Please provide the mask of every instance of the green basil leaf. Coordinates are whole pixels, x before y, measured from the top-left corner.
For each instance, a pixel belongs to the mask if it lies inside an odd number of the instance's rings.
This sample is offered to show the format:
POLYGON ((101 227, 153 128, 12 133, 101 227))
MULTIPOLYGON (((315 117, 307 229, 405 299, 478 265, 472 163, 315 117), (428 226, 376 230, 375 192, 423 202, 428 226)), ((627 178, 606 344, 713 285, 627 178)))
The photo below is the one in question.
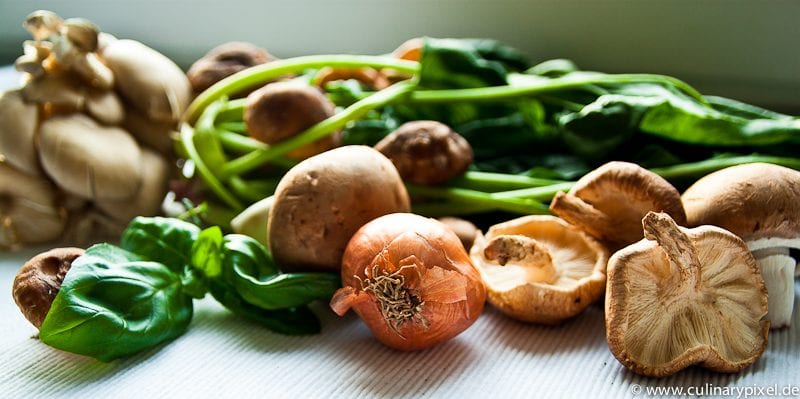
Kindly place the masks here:
POLYGON ((121 240, 121 247, 126 250, 137 254, 145 259, 163 264, 180 277, 185 293, 195 298, 201 298, 206 294, 205 279, 202 271, 192 267, 192 249, 201 229, 195 225, 178 219, 158 217, 136 217, 123 233, 121 240))
POLYGON ((137 353, 183 334, 189 325, 193 311, 191 298, 184 294, 180 280, 163 264, 146 261, 134 254, 109 244, 99 244, 87 249, 85 254, 74 261, 40 329, 39 336, 42 342, 59 349, 108 361, 137 353))
POLYGON ((200 233, 200 228, 190 223, 178 219, 158 217, 137 217, 132 221, 124 232, 121 239, 121 247, 146 259, 164 264, 176 273, 183 274, 184 266, 191 264, 191 251, 195 241, 200 233))
POLYGON ((300 307, 291 309, 271 310, 262 309, 243 300, 233 287, 221 280, 217 279, 209 282, 209 290, 212 296, 220 303, 235 314, 253 321, 274 332, 289 335, 300 335, 315 334, 321 332, 321 326, 318 319, 311 310, 306 307, 300 307))
POLYGON ((248 274, 260 277, 267 277, 275 275, 280 272, 271 255, 267 250, 265 246, 251 237, 239 234, 229 234, 224 236, 222 250, 223 257, 222 273, 223 271, 225 281, 232 282, 234 277, 233 272, 234 266, 240 267, 248 274))
POLYGON ((220 275, 222 271, 222 249, 223 239, 222 230, 217 226, 213 226, 202 231, 198 236, 191 250, 191 262, 194 267, 199 270, 208 278, 214 278, 220 275))
POLYGON ((261 308, 272 310, 290 308, 305 305, 317 300, 330 300, 335 291, 341 287, 339 274, 333 273, 292 273, 280 274, 264 278, 248 274, 244 268, 238 265, 234 265, 234 273, 233 284, 236 290, 242 297, 246 301, 261 308))

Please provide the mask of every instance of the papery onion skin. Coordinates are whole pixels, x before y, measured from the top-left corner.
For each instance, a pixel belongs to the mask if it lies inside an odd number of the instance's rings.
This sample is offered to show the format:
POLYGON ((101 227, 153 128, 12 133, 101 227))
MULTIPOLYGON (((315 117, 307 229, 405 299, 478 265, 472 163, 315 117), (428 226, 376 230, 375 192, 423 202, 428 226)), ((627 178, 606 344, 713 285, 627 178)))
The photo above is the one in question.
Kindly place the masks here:
POLYGON ((465 330, 474 323, 483 310, 487 291, 479 274, 457 236, 441 222, 409 213, 397 213, 380 217, 363 226, 349 241, 342 260, 342 288, 332 297, 331 308, 341 316, 352 307, 367 325, 378 340, 390 347, 400 350, 410 351, 428 348, 449 340, 465 330), (414 298, 414 316, 399 322, 387 320, 382 310, 381 303, 375 293, 364 289, 380 275, 391 275, 396 282, 403 275, 402 288, 414 298))

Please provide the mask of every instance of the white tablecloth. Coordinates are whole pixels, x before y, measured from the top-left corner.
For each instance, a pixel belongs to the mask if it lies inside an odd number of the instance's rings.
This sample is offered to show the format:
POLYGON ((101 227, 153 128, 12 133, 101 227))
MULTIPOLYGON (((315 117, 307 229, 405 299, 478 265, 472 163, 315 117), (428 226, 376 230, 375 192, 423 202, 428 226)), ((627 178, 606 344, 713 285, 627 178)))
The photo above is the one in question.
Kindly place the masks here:
POLYGON ((680 387, 698 389, 753 388, 800 386, 800 312, 795 312, 794 327, 771 333, 767 351, 756 364, 735 375, 713 373, 695 367, 663 380, 640 377, 627 371, 615 359, 606 346, 602 307, 596 304, 582 315, 560 327, 544 327, 514 322, 489 307, 478 321, 463 334, 441 346, 423 352, 405 353, 388 349, 379 344, 355 315, 338 318, 322 305, 318 307, 324 330, 317 336, 291 337, 275 334, 230 313, 209 298, 195 302, 195 315, 187 333, 174 341, 127 359, 106 363, 54 350, 35 339, 36 331, 19 312, 11 296, 12 279, 20 265, 37 251, 30 250, 18 253, 0 253, 0 381, 0 397, 15 398, 69 397, 74 398, 250 398, 415 397, 458 398, 557 397, 581 398, 633 396, 640 387, 643 391, 639 396, 648 397, 646 389, 657 387, 680 387))

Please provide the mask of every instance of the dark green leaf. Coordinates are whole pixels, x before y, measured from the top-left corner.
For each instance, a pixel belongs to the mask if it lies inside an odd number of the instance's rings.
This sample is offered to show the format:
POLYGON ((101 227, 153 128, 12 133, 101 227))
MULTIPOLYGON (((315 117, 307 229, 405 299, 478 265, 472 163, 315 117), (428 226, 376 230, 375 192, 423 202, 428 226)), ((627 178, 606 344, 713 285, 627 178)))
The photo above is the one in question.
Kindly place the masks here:
POLYGON ((425 38, 420 63, 419 86, 432 89, 449 88, 465 88, 502 85, 506 83, 507 70, 502 62, 485 58, 474 44, 466 40, 425 38))
POLYGON ((184 292, 196 298, 201 298, 206 294, 205 277, 201 271, 192 266, 192 248, 200 232, 200 228, 190 223, 173 218, 151 217, 136 217, 123 233, 121 240, 121 247, 148 260, 164 264, 174 273, 179 276, 184 287, 184 292))
POLYGON ((108 244, 99 244, 88 249, 85 254, 74 261, 40 329, 39 337, 44 343, 59 349, 108 361, 136 353, 181 335, 187 328, 192 316, 192 299, 183 293, 180 280, 164 265, 154 262, 149 262, 127 251, 108 244))
POLYGON ((244 268, 239 266, 234 266, 234 287, 244 300, 261 308, 273 310, 277 309, 290 308, 305 305, 316 300, 330 300, 333 294, 341 285, 339 276, 335 273, 283 273, 266 278, 262 278, 248 274, 244 268))

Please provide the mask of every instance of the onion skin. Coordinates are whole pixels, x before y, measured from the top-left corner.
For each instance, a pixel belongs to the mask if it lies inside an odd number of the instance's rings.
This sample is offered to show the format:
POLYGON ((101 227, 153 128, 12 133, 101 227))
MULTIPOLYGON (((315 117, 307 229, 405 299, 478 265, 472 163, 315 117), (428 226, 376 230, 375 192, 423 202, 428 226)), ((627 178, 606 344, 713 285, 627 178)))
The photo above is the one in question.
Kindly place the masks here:
POLYGON ((468 328, 482 313, 487 291, 479 274, 457 236, 441 222, 409 213, 397 213, 379 217, 360 228, 348 243, 342 261, 342 289, 338 290, 331 301, 331 308, 341 316, 351 308, 359 315, 378 340, 391 348, 407 351, 425 349, 447 341, 468 328), (413 316, 400 320, 385 316, 380 300, 369 286, 388 274, 395 281, 403 280, 399 290, 414 299, 409 303, 413 316))

